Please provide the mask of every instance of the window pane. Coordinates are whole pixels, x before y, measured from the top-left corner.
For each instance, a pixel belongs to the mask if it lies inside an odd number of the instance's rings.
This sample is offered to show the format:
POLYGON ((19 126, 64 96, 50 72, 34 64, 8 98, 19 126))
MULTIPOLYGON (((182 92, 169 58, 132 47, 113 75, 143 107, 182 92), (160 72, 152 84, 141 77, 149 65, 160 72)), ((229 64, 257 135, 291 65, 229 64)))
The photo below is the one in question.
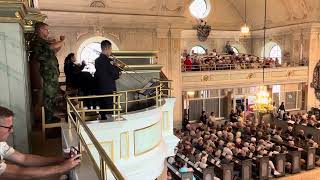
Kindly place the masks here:
POLYGON ((270 51, 269 57, 274 58, 272 59, 278 58, 280 64, 281 62, 281 56, 282 58, 281 54, 281 50, 279 45, 276 45, 272 47, 270 51))
POLYGON ((208 116, 211 112, 215 112, 216 116, 220 115, 219 114, 219 99, 217 98, 213 99, 206 99, 205 102, 205 109, 208 114, 208 116))
POLYGON ((189 120, 199 120, 201 113, 201 112, 203 109, 203 100, 190 100, 189 103, 189 120))
POLYGON ((92 43, 91 43, 84 47, 80 55, 80 59, 81 61, 85 61, 87 64, 90 63, 94 63, 94 60, 98 57, 99 57, 101 50, 100 43, 96 42, 92 43))
POLYGON ((285 95, 285 108, 288 109, 296 109, 296 92, 286 92, 285 95))
POLYGON ((207 11, 208 9, 207 4, 205 0, 194 0, 190 5, 189 9, 192 15, 195 16, 195 17, 200 19, 206 17, 208 13, 207 11))
POLYGON ((236 55, 239 54, 238 48, 237 50, 235 47, 231 47, 233 51, 236 55))
POLYGON ((218 97, 219 96, 218 92, 219 94, 219 90, 217 89, 212 89, 214 90, 210 90, 210 97, 218 97))
POLYGON ((192 48, 191 51, 191 55, 193 51, 195 53, 198 54, 205 54, 205 49, 203 47, 199 46, 196 46, 192 48))
POLYGON ((273 93, 272 95, 272 99, 274 103, 275 101, 275 106, 278 107, 279 107, 280 103, 279 102, 279 93, 273 93))
MULTIPOLYGON (((226 97, 222 98, 220 98, 220 106, 221 104, 220 109, 220 117, 222 117, 226 119, 228 118, 228 113, 230 112, 227 112, 228 104, 228 98, 226 97)), ((218 117, 218 114, 217 115, 218 117)))

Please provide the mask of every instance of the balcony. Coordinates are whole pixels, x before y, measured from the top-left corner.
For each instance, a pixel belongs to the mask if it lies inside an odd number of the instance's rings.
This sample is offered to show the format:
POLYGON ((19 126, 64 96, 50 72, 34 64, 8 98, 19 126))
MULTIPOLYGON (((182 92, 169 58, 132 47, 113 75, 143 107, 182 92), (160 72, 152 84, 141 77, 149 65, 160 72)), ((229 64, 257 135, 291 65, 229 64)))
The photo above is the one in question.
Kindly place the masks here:
POLYGON ((124 94, 126 96, 134 90, 120 91, 111 95, 67 97, 68 123, 63 125, 62 130, 62 141, 64 150, 72 146, 79 147, 82 154, 82 161, 80 167, 75 170, 71 173, 71 179, 90 179, 95 180, 118 179, 120 180, 125 179, 132 180, 139 179, 144 180, 155 179, 160 176, 164 168, 165 158, 174 154, 174 148, 179 140, 173 134, 173 110, 175 98, 167 96, 163 91, 171 91, 162 87, 164 82, 160 81, 159 85, 152 87, 147 87, 140 89, 135 89, 133 92, 152 89, 155 93, 144 99, 132 100, 125 98, 125 102, 121 101, 120 96, 124 94), (100 98, 102 97, 112 97, 114 104, 113 109, 83 109, 83 102, 85 99, 100 98), (96 120, 92 121, 88 121, 88 113, 96 114, 97 111, 109 111, 114 113, 108 117, 108 120, 102 121, 96 120), (154 101, 147 108, 131 111, 127 110, 128 104, 137 102, 142 103, 150 100, 154 101), (77 102, 78 105, 73 105, 77 102))
POLYGON ((230 66, 225 65, 225 66, 216 67, 213 69, 198 68, 199 71, 186 71, 182 73, 183 90, 187 90, 217 87, 218 88, 245 87, 243 86, 257 86, 263 84, 263 77, 265 84, 278 84, 295 83, 308 82, 308 66, 284 67, 265 68, 247 69, 236 69, 230 65, 230 66))

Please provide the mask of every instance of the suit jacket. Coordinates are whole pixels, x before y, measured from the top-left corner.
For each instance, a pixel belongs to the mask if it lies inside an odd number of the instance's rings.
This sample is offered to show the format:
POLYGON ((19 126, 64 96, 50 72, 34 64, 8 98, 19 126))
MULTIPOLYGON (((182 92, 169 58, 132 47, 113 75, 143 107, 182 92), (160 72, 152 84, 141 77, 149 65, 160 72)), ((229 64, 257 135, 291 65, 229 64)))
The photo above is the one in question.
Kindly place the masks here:
POLYGON ((95 75, 97 86, 97 91, 99 94, 106 93, 111 93, 114 91, 116 91, 116 80, 119 79, 120 74, 120 70, 117 66, 113 65, 113 60, 103 54, 99 54, 101 55, 95 60, 95 66, 96 70, 95 75))

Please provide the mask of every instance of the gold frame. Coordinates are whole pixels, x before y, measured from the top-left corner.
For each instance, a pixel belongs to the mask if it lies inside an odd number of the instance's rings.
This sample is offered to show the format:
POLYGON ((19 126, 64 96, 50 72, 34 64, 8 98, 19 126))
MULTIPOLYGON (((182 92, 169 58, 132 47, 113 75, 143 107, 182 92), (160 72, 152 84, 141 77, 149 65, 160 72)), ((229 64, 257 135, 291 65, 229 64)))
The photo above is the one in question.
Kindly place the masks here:
MULTIPOLYGON (((98 143, 102 146, 106 144, 110 144, 111 146, 111 160, 114 161, 114 141, 102 141, 98 143)), ((87 144, 88 148, 91 149, 89 148, 94 147, 96 149, 94 145, 95 144, 87 144)))
MULTIPOLYGON (((148 152, 156 148, 161 143, 162 131, 161 129, 160 133, 160 141, 149 149, 146 150, 139 153, 136 153, 136 140, 135 133, 138 131, 147 129, 160 123, 159 121, 155 123, 146 127, 134 130, 134 154, 135 156, 139 156, 148 152)), ((161 128, 162 130, 162 127, 161 128)))
POLYGON ((129 159, 130 155, 130 147, 129 136, 129 132, 128 131, 120 133, 120 159, 125 159, 125 160, 129 159), (122 147, 122 136, 125 135, 126 140, 127 156, 123 157, 122 156, 122 150, 123 152, 122 147))

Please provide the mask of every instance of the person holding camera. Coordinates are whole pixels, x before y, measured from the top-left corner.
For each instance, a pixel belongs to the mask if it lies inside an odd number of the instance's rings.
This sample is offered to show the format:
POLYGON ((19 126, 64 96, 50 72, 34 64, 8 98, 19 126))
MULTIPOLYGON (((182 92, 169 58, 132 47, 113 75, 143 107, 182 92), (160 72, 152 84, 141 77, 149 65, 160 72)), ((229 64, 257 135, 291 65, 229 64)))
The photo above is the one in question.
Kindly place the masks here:
POLYGON ((53 175, 61 175, 71 170, 79 165, 81 161, 79 158, 82 155, 78 154, 73 156, 67 159, 60 157, 47 157, 30 154, 25 154, 20 152, 16 150, 12 147, 8 145, 6 141, 9 136, 13 131, 13 121, 14 113, 10 110, 4 107, 0 106, 0 180, 17 179, 21 180, 25 179, 42 178, 46 178, 53 175))

